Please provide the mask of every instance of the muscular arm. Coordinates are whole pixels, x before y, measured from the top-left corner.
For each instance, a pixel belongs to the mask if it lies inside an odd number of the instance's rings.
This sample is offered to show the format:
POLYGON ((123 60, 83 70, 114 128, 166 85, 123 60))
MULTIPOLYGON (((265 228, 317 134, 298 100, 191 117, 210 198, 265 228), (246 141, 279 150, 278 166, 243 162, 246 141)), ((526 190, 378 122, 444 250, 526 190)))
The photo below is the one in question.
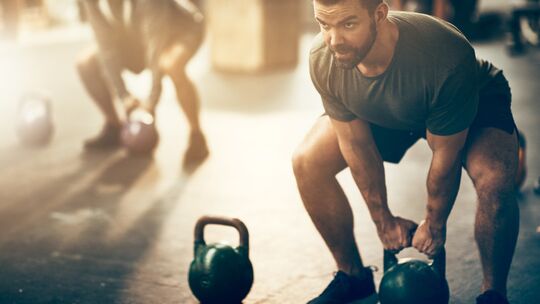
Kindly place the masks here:
POLYGON ((336 120, 332 120, 333 125, 337 135, 340 149, 351 171, 353 177, 367 205, 372 219, 376 226, 378 235, 385 249, 389 250, 398 251, 411 245, 412 232, 417 225, 412 221, 398 217, 394 217, 390 211, 387 202, 387 195, 385 183, 385 176, 383 162, 376 145, 372 137, 371 129, 368 123, 360 120, 354 120, 350 122, 341 122, 336 120))
POLYGON ((448 136, 440 136, 427 132, 427 141, 433 153, 432 160, 427 179, 427 188, 428 196, 426 222, 427 220, 431 228, 438 229, 442 229, 445 225, 455 200, 459 187, 460 183, 462 160, 462 150, 468 134, 468 129, 467 129, 456 134, 448 136))
POLYGON ((387 197, 383 161, 372 137, 371 130, 369 124, 363 121, 357 119, 350 122, 343 122, 336 120, 332 120, 333 126, 336 132, 341 151, 351 171, 353 177, 366 203, 372 218, 375 223, 379 223, 392 216, 387 204, 387 197))
POLYGON ((150 108, 153 112, 159 101, 162 91, 162 83, 163 73, 161 70, 159 63, 159 54, 154 54, 149 60, 150 70, 152 74, 152 85, 150 93, 147 101, 150 108))

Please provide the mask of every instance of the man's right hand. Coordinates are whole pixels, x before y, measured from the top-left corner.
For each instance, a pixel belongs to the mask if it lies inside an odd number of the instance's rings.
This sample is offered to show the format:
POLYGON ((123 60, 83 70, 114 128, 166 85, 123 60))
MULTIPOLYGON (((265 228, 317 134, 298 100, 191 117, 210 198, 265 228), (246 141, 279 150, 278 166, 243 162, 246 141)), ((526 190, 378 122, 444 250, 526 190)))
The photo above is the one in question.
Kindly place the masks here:
POLYGON ((403 249, 412 246, 412 238, 416 229, 418 225, 412 221, 399 217, 393 217, 393 216, 376 223, 377 229, 378 234, 381 241, 385 250, 389 250, 395 253, 397 253, 403 249))
POLYGON ((131 95, 127 95, 129 96, 124 97, 122 101, 123 106, 126 113, 126 117, 129 117, 130 113, 141 105, 140 101, 138 99, 131 95))

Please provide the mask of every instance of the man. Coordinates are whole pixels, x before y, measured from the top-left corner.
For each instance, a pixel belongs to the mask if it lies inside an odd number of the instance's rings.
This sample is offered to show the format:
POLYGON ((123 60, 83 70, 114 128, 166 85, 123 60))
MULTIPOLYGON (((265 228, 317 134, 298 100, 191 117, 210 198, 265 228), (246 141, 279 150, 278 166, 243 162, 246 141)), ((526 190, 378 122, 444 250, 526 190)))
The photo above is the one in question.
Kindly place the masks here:
POLYGON ((374 303, 376 296, 372 273, 362 262, 353 233, 353 218, 349 203, 335 176, 348 166, 365 201, 385 250, 398 251, 411 245, 429 256, 435 256, 445 243, 446 223, 458 191, 462 166, 473 181, 478 197, 475 234, 483 269, 482 293, 476 303, 506 303, 506 283, 518 233, 519 211, 514 195, 514 181, 517 163, 517 142, 516 129, 510 108, 510 90, 502 72, 487 62, 476 59, 473 48, 458 30, 448 23, 427 15, 402 12, 388 13, 388 5, 380 0, 314 0, 314 11, 321 30, 310 52, 310 69, 312 80, 322 99, 326 114, 320 117, 295 153, 293 160, 294 173, 305 208, 333 255, 339 270, 328 287, 310 303, 374 303), (427 205, 425 219, 417 226, 412 221, 395 216, 388 208, 383 161, 399 162, 406 150, 421 137, 426 139, 432 151, 431 165, 427 178, 427 205))
POLYGON ((189 146, 185 156, 186 161, 201 160, 207 157, 208 149, 199 121, 199 100, 195 86, 186 74, 186 65, 199 48, 203 38, 203 17, 194 4, 188 0, 177 1, 173 0, 109 0, 105 1, 93 0, 82 0, 83 16, 90 22, 98 44, 98 48, 84 54, 79 60, 77 65, 79 74, 87 90, 105 118, 105 124, 100 134, 84 143, 85 149, 93 149, 118 146, 121 126, 121 120, 114 107, 113 95, 120 100, 127 115, 136 108, 140 107, 153 114, 160 98, 162 77, 166 75, 170 77, 175 87, 179 103, 187 118, 190 128, 189 146), (152 89, 146 102, 141 102, 128 92, 121 76, 123 69, 138 73, 147 68, 152 72, 152 89))

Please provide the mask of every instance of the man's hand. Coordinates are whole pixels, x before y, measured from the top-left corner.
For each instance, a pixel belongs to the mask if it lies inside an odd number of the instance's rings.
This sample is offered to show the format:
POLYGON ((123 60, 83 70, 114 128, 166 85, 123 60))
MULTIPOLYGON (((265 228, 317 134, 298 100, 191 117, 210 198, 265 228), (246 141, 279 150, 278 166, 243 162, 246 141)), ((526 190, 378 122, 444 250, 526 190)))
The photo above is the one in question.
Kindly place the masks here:
POLYGON ((143 110, 149 113, 154 117, 155 117, 155 106, 151 105, 151 103, 147 101, 148 102, 143 102, 140 106, 143 110))
POLYGON ((429 221, 425 220, 420 223, 415 233, 412 244, 419 252, 426 254, 429 258, 433 258, 439 251, 443 247, 445 242, 446 232, 446 226, 442 226, 441 228, 436 228, 431 225, 429 221))
POLYGON ((124 98, 123 98, 122 102, 124 106, 124 109, 126 113, 126 117, 130 117, 129 116, 135 109, 139 107, 141 103, 140 102, 138 99, 133 96, 130 95, 124 98))
POLYGON ((379 237, 382 243, 385 250, 389 250, 395 253, 397 253, 403 249, 411 246, 412 236, 417 226, 417 224, 412 221, 398 217, 391 217, 380 222, 376 224, 379 237))

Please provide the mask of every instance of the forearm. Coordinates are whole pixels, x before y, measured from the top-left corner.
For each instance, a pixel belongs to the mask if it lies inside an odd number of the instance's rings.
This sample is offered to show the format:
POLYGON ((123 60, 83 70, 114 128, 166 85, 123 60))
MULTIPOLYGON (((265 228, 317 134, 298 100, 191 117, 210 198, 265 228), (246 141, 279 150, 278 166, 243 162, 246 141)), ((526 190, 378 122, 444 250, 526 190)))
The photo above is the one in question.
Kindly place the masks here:
POLYGON ((152 70, 152 86, 151 91, 148 98, 148 105, 153 109, 156 107, 159 101, 162 91, 162 79, 163 75, 161 71, 158 66, 153 66, 151 70, 152 70))
POLYGON ((433 228, 440 228, 444 227, 451 211, 460 186, 461 170, 461 154, 457 154, 454 159, 446 159, 434 152, 433 160, 428 174, 427 185, 427 191, 428 195, 426 220, 428 220, 433 228))
POLYGON ((366 145, 354 144, 346 145, 342 149, 347 151, 344 154, 351 171, 353 178, 363 197, 366 203, 373 221, 378 224, 392 216, 387 203, 387 199, 383 161, 374 143, 366 145))

